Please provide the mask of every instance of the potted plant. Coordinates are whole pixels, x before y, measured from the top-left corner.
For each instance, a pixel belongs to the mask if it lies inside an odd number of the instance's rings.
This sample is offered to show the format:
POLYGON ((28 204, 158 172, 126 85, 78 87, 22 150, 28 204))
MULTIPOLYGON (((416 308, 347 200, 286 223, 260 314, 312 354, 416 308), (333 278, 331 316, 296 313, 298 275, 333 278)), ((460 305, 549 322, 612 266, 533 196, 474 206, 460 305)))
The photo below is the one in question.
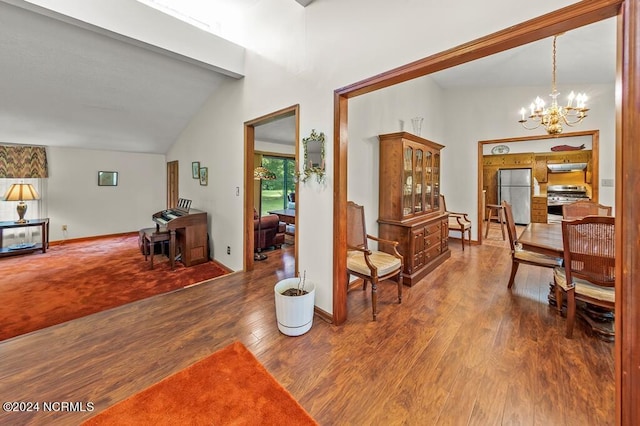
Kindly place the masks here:
POLYGON ((274 287, 276 315, 279 330, 284 334, 290 336, 298 336, 303 334, 310 330, 313 322, 314 308, 315 284, 306 281, 306 272, 303 277, 288 278, 280 281, 274 287))

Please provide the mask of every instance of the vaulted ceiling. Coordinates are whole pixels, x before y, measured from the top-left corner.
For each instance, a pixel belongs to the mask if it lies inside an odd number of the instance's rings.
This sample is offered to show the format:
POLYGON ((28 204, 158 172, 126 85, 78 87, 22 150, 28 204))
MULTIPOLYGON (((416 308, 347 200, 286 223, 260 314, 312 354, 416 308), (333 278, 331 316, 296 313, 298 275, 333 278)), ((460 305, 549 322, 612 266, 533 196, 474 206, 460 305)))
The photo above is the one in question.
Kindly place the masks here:
MULTIPOLYGON (((157 52, 116 38, 15 6, 4 0, 0 1, 0 142, 59 146, 153 153, 165 153, 209 97, 213 96, 221 83, 234 78, 197 64, 157 52)), ((429 76, 445 88, 480 85, 497 87, 504 84, 533 86, 549 84, 551 71, 551 45, 549 39, 429 76)), ((607 20, 566 34, 558 39, 558 80, 564 83, 613 83, 615 76, 615 20, 607 20)), ((276 140, 281 136, 265 128, 260 135, 266 140, 276 140)), ((274 122, 275 131, 291 135, 292 131, 279 128, 274 122)), ((294 0, 306 7, 312 1, 294 0)))

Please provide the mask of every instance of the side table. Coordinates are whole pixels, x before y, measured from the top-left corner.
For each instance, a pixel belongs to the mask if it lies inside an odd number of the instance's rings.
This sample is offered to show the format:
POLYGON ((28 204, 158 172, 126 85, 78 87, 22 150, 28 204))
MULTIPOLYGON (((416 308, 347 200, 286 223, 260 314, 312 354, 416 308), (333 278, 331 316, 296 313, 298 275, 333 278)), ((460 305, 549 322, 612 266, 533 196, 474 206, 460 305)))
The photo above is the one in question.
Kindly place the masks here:
POLYGON ((45 254, 48 247, 49 241, 49 218, 45 218, 43 219, 31 219, 23 223, 19 223, 15 221, 4 221, 0 222, 0 257, 23 254, 27 253, 31 253, 37 250, 41 250, 45 254), (29 227, 33 227, 37 226, 41 227, 41 236, 42 238, 41 243, 36 243, 32 246, 21 248, 2 247, 3 239, 3 232, 5 229, 29 227))

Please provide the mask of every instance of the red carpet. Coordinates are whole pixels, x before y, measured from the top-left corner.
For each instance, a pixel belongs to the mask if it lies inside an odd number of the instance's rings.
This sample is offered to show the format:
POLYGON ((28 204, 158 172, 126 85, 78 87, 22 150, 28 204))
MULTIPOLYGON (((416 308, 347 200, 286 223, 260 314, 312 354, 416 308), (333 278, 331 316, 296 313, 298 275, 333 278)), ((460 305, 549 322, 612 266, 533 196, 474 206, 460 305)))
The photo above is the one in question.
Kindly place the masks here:
POLYGON ((85 425, 291 425, 318 425, 291 395, 259 362, 241 343, 236 342, 141 392, 111 407, 82 424, 85 425))
POLYGON ((149 261, 145 262, 138 246, 138 235, 134 234, 53 246, 44 254, 37 252, 28 255, 0 258, 0 340, 2 340, 159 294, 211 279, 228 273, 214 262, 210 262, 186 268, 179 261, 171 272, 167 256, 155 255, 153 271, 149 269, 149 261))

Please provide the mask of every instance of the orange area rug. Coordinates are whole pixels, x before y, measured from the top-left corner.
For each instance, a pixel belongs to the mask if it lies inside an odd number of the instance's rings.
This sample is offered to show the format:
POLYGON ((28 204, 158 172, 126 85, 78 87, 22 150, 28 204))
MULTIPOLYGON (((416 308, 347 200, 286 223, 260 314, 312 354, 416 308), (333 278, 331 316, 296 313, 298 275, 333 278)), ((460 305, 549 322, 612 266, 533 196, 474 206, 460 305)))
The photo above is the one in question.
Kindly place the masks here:
POLYGON ((145 261, 138 245, 138 233, 76 242, 53 246, 45 253, 38 252, 28 255, 0 258, 0 292, 2 299, 0 306, 0 340, 6 339, 159 294, 168 292, 224 275, 228 272, 212 261, 187 268, 179 261, 172 272, 167 257, 158 254, 154 259, 154 269, 150 271, 150 261, 145 261))
POLYGON ((109 408, 83 423, 83 425, 284 425, 317 425, 315 421, 291 395, 260 363, 249 350, 240 343, 236 342, 141 392, 109 408))

